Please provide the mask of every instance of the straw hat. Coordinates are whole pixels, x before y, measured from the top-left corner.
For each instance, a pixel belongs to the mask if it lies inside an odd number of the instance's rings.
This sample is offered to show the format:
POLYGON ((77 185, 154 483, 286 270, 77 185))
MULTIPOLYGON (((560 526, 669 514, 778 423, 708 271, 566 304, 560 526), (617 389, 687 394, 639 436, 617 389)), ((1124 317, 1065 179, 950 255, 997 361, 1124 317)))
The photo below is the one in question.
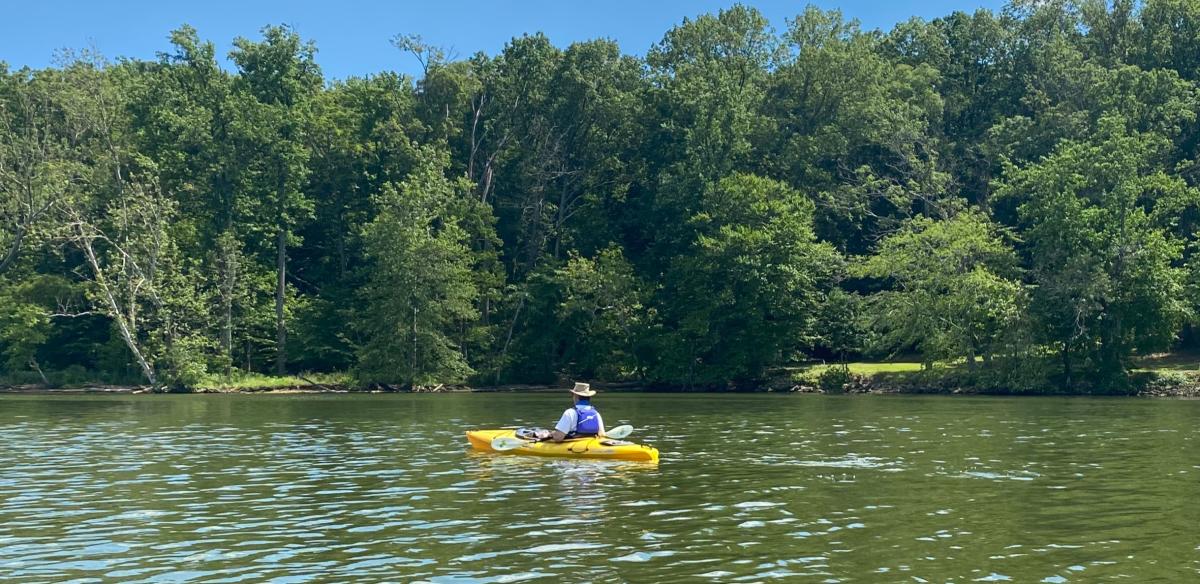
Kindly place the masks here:
POLYGON ((571 393, 583 397, 590 397, 595 395, 596 391, 590 389, 590 385, 587 383, 576 382, 573 389, 570 390, 571 393))

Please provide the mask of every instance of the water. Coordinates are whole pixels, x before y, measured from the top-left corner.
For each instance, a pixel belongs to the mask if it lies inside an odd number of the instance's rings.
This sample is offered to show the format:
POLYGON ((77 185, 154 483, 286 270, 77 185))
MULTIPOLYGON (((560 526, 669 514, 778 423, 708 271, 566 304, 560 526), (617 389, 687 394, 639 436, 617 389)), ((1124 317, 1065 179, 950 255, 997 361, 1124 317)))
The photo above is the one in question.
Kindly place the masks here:
POLYGON ((1030 399, 745 395, 611 395, 597 401, 610 426, 629 422, 639 429, 630 439, 651 443, 663 452, 659 466, 471 453, 461 432, 467 428, 551 423, 568 403, 564 395, 460 394, 369 396, 0 396, 0 582, 511 582, 529 580, 576 582, 765 582, 784 578, 802 582, 1012 582, 1195 581, 1200 574, 1200 402, 1120 399, 1030 399))

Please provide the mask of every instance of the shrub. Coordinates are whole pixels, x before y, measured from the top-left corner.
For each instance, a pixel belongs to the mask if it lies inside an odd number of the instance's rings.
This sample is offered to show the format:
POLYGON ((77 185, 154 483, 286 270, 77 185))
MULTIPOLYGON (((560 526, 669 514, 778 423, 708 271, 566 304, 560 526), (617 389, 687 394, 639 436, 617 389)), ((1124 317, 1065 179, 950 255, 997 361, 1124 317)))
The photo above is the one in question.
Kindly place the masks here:
POLYGON ((1200 387, 1200 378, 1192 373, 1176 371, 1154 371, 1152 372, 1138 372, 1131 376, 1131 385, 1137 392, 1153 395, 1195 395, 1200 387))
POLYGON ((819 389, 825 393, 842 393, 846 391, 846 386, 853 381, 853 377, 847 365, 839 365, 828 368, 821 372, 817 380, 819 389))

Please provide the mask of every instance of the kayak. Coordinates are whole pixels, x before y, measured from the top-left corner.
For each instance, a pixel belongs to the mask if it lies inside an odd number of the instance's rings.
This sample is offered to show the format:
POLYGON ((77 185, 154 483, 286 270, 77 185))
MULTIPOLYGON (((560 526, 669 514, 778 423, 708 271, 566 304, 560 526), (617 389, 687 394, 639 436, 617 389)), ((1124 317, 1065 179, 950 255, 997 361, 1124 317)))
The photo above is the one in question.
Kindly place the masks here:
POLYGON ((516 438, 516 431, 512 429, 498 429, 496 430, 478 430, 466 432, 467 439, 475 450, 508 454, 614 460, 657 462, 659 458, 659 451, 655 448, 626 441, 595 437, 566 440, 560 443, 549 441, 534 442, 530 441, 520 447, 509 450, 499 451, 492 448, 492 441, 498 437, 516 438))

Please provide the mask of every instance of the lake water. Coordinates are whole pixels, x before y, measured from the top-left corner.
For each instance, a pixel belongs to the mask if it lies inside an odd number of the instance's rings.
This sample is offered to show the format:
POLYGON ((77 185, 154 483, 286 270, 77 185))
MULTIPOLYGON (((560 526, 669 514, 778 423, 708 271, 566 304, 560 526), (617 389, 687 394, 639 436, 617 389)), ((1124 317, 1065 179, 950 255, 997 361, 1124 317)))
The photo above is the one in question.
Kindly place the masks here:
POLYGON ((0 582, 511 582, 529 580, 572 582, 765 582, 783 579, 805 582, 1188 582, 1200 579, 1200 401, 1030 398, 620 394, 596 400, 610 427, 627 422, 639 428, 629 439, 656 445, 663 454, 658 466, 470 453, 463 430, 514 424, 550 425, 569 403, 565 396, 538 394, 452 394, 446 395, 0 396, 0 582))

